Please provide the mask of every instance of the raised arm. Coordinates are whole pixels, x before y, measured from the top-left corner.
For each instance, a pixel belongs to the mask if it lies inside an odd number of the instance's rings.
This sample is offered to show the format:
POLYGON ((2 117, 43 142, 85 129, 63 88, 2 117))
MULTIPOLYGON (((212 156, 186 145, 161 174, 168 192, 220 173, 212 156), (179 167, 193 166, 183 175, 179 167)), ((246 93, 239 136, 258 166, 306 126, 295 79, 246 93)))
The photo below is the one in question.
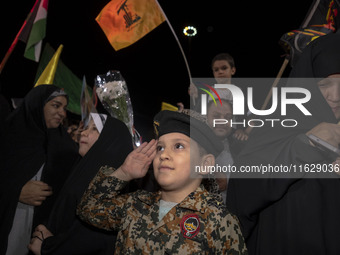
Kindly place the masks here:
POLYGON ((121 167, 116 170, 106 166, 101 168, 96 176, 91 182, 87 191, 85 192, 77 209, 77 213, 82 220, 96 227, 107 230, 114 230, 119 231, 122 221, 126 217, 126 213, 133 203, 133 194, 120 195, 120 192, 131 179, 144 177, 156 153, 156 142, 154 139, 148 143, 144 143, 129 154, 121 167))

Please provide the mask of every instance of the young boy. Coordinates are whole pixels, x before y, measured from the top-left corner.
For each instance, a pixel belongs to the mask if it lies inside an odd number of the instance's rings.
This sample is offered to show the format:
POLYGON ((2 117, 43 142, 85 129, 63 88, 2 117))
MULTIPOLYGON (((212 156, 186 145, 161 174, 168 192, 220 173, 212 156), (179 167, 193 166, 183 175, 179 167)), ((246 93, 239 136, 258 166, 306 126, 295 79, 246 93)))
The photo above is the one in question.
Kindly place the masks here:
MULTIPOLYGON (((230 54, 226 53, 219 53, 212 59, 211 66, 212 72, 215 79, 217 83, 224 84, 230 84, 232 76, 236 73, 236 68, 235 63, 233 58, 230 54)), ((199 92, 196 86, 192 83, 190 85, 188 93, 193 99, 197 99, 199 96, 199 92)), ((232 96, 228 93, 223 93, 223 91, 221 92, 227 97, 232 96)), ((232 100, 232 97, 228 98, 226 99, 232 100)))
POLYGON ((119 230, 116 246, 116 254, 248 254, 237 218, 228 212, 218 195, 209 193, 201 183, 204 172, 195 172, 195 166, 204 169, 204 167, 213 166, 215 158, 222 150, 223 146, 210 127, 199 118, 203 118, 199 114, 188 110, 182 112, 162 111, 155 116, 154 123, 158 141, 152 140, 149 144, 145 143, 129 154, 122 166, 115 171, 108 167, 102 167, 98 174, 91 183, 80 202, 77 212, 80 218, 94 226, 108 230, 119 230), (144 177, 152 160, 155 178, 161 188, 159 192, 138 191, 134 193, 119 195, 119 191, 132 179, 144 177))
MULTIPOLYGON (((212 60, 211 66, 213 74, 214 77, 217 83, 222 84, 232 84, 231 80, 233 76, 236 72, 236 68, 234 59, 230 54, 226 53, 220 53, 215 56, 212 60)), ((248 134, 245 132, 245 128, 240 127, 236 127, 235 132, 233 132, 233 136, 237 139, 241 141, 244 141, 248 139, 248 134)), ((223 89, 217 89, 218 92, 220 96, 232 102, 233 99, 229 90, 223 89)), ((241 117, 242 118, 246 118, 246 115, 241 117)))
POLYGON ((226 53, 220 53, 215 56, 212 60, 211 66, 213 74, 214 77, 217 83, 226 84, 230 84, 232 76, 236 73, 236 69, 234 60, 232 56, 230 54, 226 53))

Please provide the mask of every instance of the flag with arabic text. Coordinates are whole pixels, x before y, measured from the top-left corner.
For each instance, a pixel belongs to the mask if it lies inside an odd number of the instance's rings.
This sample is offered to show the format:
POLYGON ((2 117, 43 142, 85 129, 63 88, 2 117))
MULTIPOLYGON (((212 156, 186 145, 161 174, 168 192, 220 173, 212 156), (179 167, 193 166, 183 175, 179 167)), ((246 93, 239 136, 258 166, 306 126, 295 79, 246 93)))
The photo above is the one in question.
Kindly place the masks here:
POLYGON ((113 48, 117 51, 131 45, 143 37, 158 26, 165 21, 165 17, 161 9, 156 0, 112 0, 104 7, 97 17, 96 20, 104 32, 113 48))

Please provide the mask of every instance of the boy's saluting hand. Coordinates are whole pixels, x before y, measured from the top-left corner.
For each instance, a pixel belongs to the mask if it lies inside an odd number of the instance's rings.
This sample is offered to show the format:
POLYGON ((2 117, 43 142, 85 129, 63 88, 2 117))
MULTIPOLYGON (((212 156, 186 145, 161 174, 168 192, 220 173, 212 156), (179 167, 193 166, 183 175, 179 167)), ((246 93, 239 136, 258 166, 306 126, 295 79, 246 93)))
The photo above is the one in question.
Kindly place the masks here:
POLYGON ((122 166, 120 167, 114 172, 110 175, 125 181, 130 181, 133 179, 141 178, 145 176, 148 170, 149 166, 152 162, 156 154, 156 150, 157 142, 154 138, 149 143, 145 142, 140 146, 131 152, 127 157, 124 162, 122 166))

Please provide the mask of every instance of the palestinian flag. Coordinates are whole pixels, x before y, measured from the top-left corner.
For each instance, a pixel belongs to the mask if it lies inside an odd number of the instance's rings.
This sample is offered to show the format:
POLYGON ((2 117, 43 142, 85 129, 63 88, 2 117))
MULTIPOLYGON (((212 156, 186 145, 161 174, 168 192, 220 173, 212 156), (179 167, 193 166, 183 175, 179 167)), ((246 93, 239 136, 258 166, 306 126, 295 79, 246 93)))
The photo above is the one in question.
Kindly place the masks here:
POLYGON ((40 0, 37 12, 33 22, 32 28, 30 32, 25 51, 24 55, 25 57, 34 61, 39 62, 42 45, 42 41, 45 37, 46 33, 47 7, 48 9, 48 0, 40 0))

